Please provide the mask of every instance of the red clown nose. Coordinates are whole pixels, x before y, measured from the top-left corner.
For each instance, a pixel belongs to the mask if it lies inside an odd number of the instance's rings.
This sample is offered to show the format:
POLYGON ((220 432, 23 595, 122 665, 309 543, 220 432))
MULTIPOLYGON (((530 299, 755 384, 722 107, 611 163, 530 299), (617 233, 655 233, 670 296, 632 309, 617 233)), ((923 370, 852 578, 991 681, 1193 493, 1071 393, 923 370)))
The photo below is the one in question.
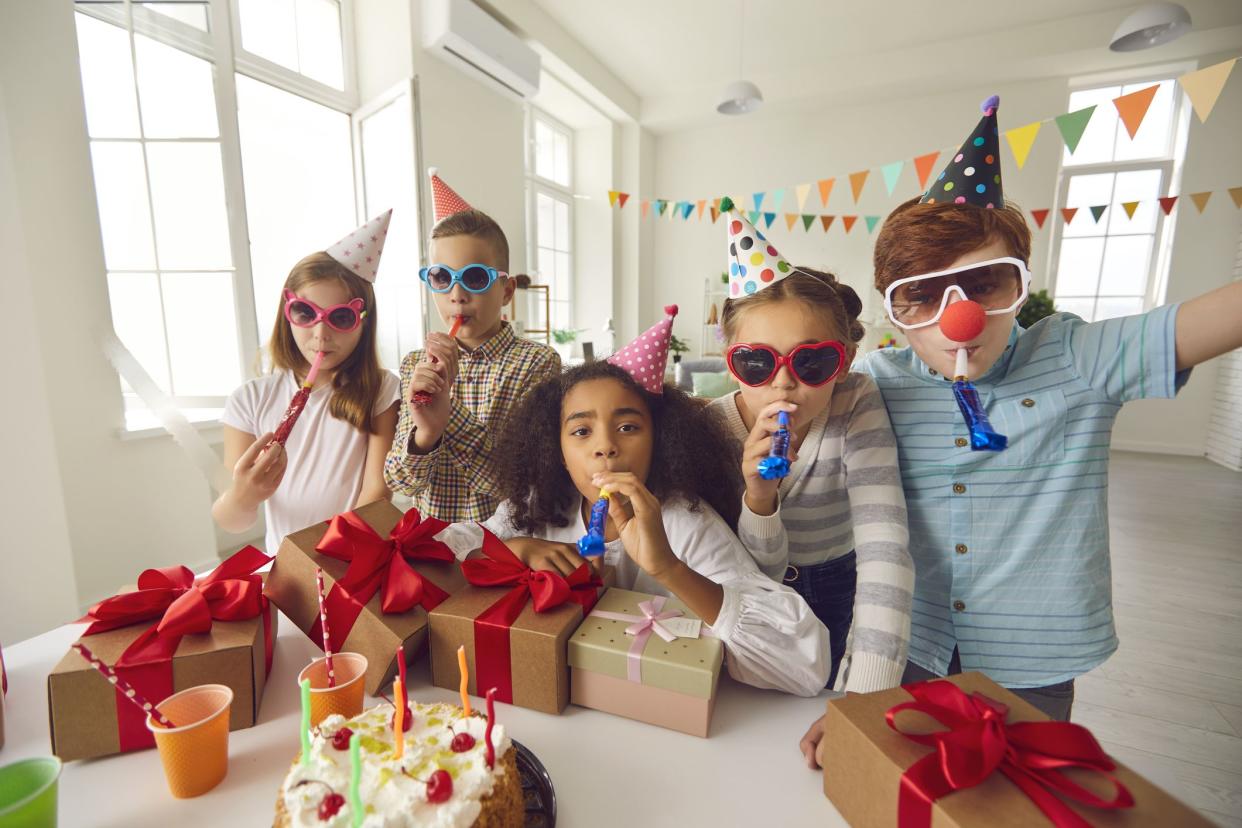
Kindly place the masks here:
POLYGON ((986 315, 983 308, 979 303, 969 300, 964 300, 951 303, 944 311, 939 321, 939 329, 947 338, 956 342, 968 342, 978 336, 983 331, 986 321, 986 315))

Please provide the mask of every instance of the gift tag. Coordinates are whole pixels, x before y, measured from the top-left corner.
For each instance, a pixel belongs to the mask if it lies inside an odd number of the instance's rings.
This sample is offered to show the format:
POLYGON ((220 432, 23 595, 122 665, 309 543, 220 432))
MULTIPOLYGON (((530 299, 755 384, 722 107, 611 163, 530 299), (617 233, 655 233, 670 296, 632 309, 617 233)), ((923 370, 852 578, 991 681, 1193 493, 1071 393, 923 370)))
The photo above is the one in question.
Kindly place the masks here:
POLYGON ((695 618, 680 617, 670 618, 658 622, 667 630, 679 638, 687 638, 696 639, 700 637, 701 633, 702 620, 695 618))

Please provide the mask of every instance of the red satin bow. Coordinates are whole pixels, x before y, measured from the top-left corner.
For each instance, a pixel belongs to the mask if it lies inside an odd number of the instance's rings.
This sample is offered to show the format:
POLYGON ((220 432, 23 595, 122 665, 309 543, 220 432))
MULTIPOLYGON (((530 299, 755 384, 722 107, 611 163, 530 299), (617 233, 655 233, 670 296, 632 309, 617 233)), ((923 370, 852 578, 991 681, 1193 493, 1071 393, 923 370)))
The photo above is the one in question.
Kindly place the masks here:
POLYGON ((969 695, 948 681, 930 681, 903 686, 915 700, 894 706, 885 714, 889 726, 910 740, 936 748, 902 774, 897 820, 900 828, 925 828, 931 825, 932 803, 954 791, 982 784, 996 769, 1010 779, 1059 828, 1089 828, 1089 824, 1054 793, 1086 805, 1109 810, 1133 807, 1133 799, 1127 788, 1110 773, 1116 766, 1087 729, 1072 723, 1047 721, 1006 724, 1007 706, 978 693, 969 695), (902 731, 894 719, 903 710, 915 710, 930 716, 949 729, 924 735, 902 731), (1114 785, 1114 797, 1108 801, 1069 779, 1060 771, 1077 767, 1100 775, 1114 785))
POLYGON ((476 688, 481 695, 494 686, 497 690, 496 699, 512 704, 512 678, 509 630, 530 598, 535 612, 545 612, 571 601, 580 605, 585 615, 594 606, 603 583, 586 563, 566 577, 555 571, 534 571, 522 563, 504 543, 484 527, 482 550, 484 557, 462 562, 463 575, 470 584, 482 587, 513 586, 508 593, 477 616, 474 622, 476 673, 476 688))
MULTIPOLYGON (((386 614, 405 613, 418 604, 430 611, 448 597, 448 593, 413 569, 408 561, 417 560, 452 562, 456 558, 446 544, 432 539, 449 524, 433 518, 422 519, 417 509, 409 509, 385 539, 353 512, 340 513, 332 519, 324 536, 316 547, 316 552, 349 563, 347 571, 331 588, 325 600, 325 608, 330 621, 333 650, 339 651, 366 603, 382 588, 381 609, 386 614)), ((309 633, 312 640, 322 643, 321 621, 317 617, 309 633)))

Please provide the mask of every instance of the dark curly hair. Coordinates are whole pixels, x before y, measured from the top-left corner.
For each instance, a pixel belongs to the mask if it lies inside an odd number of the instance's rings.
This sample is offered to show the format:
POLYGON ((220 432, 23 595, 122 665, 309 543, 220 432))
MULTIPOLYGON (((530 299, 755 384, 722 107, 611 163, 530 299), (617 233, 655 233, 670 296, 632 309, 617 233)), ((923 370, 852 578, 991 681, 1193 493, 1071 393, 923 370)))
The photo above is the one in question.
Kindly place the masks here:
POLYGON ((512 525, 519 531, 536 534, 547 525, 562 527, 569 524, 564 514, 580 496, 564 464, 560 441, 562 400, 578 383, 602 379, 614 379, 643 399, 650 413, 654 434, 651 468, 645 486, 662 502, 680 495, 695 512, 704 500, 736 530, 743 484, 736 460, 736 447, 720 419, 679 389, 665 383, 663 395, 653 394, 640 387, 626 371, 602 360, 571 368, 534 386, 524 395, 503 426, 496 447, 498 495, 512 504, 512 525))

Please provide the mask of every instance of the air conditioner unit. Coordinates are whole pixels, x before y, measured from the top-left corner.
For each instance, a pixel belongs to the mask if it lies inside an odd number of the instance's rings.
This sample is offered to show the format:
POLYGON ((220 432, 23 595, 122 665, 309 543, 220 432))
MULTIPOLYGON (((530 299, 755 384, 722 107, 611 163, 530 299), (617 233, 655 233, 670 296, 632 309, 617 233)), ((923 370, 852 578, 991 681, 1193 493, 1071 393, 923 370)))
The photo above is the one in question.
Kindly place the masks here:
POLYGON ((531 97, 539 91, 540 55, 489 14, 469 0, 423 0, 423 44, 425 49, 449 63, 507 94, 523 99, 531 97))

